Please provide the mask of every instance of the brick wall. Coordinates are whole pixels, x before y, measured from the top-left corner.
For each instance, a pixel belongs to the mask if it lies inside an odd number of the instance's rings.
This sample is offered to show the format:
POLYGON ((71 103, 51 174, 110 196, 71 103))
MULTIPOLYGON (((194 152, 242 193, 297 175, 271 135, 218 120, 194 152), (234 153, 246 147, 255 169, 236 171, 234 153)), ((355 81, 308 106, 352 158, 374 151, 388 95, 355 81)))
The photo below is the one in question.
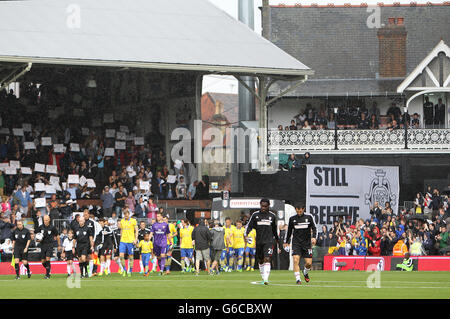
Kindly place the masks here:
POLYGON ((403 18, 389 18, 387 25, 378 30, 377 34, 379 41, 379 73, 380 77, 402 77, 406 76, 406 44, 407 32, 403 22, 403 18))

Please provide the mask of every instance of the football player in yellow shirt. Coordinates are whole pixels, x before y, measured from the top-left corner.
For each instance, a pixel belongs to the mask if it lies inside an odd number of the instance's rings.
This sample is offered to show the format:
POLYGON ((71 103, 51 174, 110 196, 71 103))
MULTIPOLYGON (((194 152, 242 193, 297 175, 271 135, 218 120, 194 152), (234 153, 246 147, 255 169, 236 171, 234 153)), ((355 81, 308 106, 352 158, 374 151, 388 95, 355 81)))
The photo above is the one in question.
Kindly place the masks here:
POLYGON ((173 238, 178 235, 177 234, 177 230, 174 223, 169 223, 169 219, 166 215, 163 219, 169 226, 170 236, 167 237, 167 244, 168 246, 167 251, 167 255, 166 264, 165 262, 166 275, 170 274, 170 269, 172 258, 172 253, 174 246, 174 242, 173 238))
POLYGON ((150 235, 151 234, 147 233, 144 235, 144 239, 139 242, 138 246, 141 250, 141 257, 144 268, 144 276, 148 276, 150 272, 149 271, 149 262, 152 254, 153 248, 153 244, 150 240, 150 235))
POLYGON ((186 219, 181 222, 180 237, 181 263, 182 267, 182 272, 190 272, 195 270, 190 267, 193 257, 193 249, 192 234, 194 227, 190 225, 189 219, 186 219))
POLYGON ((242 272, 243 268, 243 259, 245 247, 245 241, 244 236, 245 232, 245 228, 242 227, 242 222, 243 221, 239 220, 236 222, 236 226, 233 232, 233 247, 234 253, 236 260, 236 269, 238 272, 242 272))
POLYGON ((222 267, 223 268, 225 272, 231 272, 233 268, 234 249, 233 248, 233 234, 235 227, 235 226, 231 224, 231 218, 226 216, 224 229, 225 231, 224 238, 226 247, 222 255, 221 261, 222 267))
POLYGON ((128 272, 123 271, 123 276, 125 277, 127 273, 129 278, 131 275, 133 266, 134 258, 134 247, 137 243, 138 233, 138 228, 137 224, 136 219, 130 217, 130 213, 128 209, 123 209, 124 217, 117 226, 121 229, 121 237, 119 247, 119 252, 120 260, 124 270, 126 269, 125 264, 125 254, 129 255, 128 256, 128 272))
POLYGON ((256 250, 256 231, 257 230, 253 229, 252 230, 247 237, 246 242, 245 257, 246 271, 254 271, 255 258, 256 250))

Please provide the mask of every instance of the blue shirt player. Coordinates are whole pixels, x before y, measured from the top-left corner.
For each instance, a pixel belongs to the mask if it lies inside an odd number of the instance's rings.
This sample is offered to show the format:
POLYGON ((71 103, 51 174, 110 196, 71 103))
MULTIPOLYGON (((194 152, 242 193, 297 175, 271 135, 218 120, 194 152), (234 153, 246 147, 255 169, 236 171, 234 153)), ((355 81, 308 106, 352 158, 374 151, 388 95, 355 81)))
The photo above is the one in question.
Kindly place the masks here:
POLYGON ((151 228, 151 235, 154 238, 153 243, 154 247, 153 250, 155 255, 157 256, 160 269, 159 275, 163 275, 163 271, 165 267, 165 263, 167 250, 167 244, 168 236, 170 239, 170 231, 168 223, 163 222, 163 218, 162 214, 158 212, 156 216, 156 223, 153 224, 151 228))

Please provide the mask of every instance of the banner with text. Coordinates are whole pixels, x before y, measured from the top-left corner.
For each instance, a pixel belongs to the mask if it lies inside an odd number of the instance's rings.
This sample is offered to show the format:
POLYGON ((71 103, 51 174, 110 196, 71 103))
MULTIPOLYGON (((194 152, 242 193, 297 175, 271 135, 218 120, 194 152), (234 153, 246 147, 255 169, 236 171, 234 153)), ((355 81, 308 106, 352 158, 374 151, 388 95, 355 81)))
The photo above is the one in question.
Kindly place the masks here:
POLYGON ((374 203, 378 202, 380 206, 384 208, 386 202, 390 202, 392 210, 394 214, 398 214, 399 180, 399 167, 377 166, 333 165, 307 165, 307 179, 306 202, 307 212, 314 216, 318 231, 321 232, 321 225, 327 225, 329 229, 338 217, 329 214, 338 212, 344 216, 344 221, 350 220, 353 225, 360 217, 365 220, 370 218, 370 210, 374 203))

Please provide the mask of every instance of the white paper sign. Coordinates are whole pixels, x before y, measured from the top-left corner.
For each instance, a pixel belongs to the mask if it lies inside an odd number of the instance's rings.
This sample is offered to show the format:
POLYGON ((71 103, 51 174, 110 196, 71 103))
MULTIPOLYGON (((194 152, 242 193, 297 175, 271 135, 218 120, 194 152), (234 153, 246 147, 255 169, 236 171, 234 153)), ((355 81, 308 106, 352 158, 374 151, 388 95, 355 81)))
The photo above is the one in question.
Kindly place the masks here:
POLYGON ((32 149, 36 149, 36 147, 34 143, 35 142, 24 142, 24 146, 25 150, 32 149))
POLYGON ((167 183, 172 184, 176 182, 176 175, 168 175, 167 183))
POLYGON ((70 148, 72 152, 80 152, 80 149, 79 144, 75 143, 70 143, 70 148))
POLYGON ((114 156, 114 148, 106 148, 105 151, 104 156, 114 156))
POLYGON ((37 208, 46 207, 46 199, 44 198, 38 198, 34 199, 35 203, 35 207, 37 208))
POLYGON ((105 137, 108 138, 115 138, 115 130, 113 129, 106 129, 105 132, 105 137))
POLYGON ((51 146, 52 144, 52 142, 51 137, 43 137, 42 136, 41 141, 42 146, 51 146))
POLYGON ((9 166, 9 167, 19 169, 20 167, 20 161, 10 161, 9 166))
POLYGON ((45 173, 45 164, 43 164, 35 163, 34 171, 36 172, 40 172, 45 173))
POLYGON ((79 175, 75 174, 68 175, 68 184, 79 184, 80 180, 79 175))
POLYGON ((128 126, 125 126, 121 125, 120 127, 120 131, 123 132, 129 133, 129 129, 128 126))
POLYGON ((32 172, 31 168, 27 167, 22 167, 21 169, 21 173, 24 175, 31 175, 32 173, 32 172))
POLYGON ((62 185, 63 189, 66 190, 67 188, 67 183, 63 182, 62 185))
POLYGON ((87 178, 86 180, 85 176, 81 176, 79 179, 79 183, 82 187, 83 186, 87 183, 87 178))
POLYGON ((22 126, 24 132, 31 132, 32 130, 31 124, 29 123, 23 123, 22 126))
POLYGON ((59 184, 60 180, 60 177, 56 176, 50 176, 50 183, 53 184, 59 184))
POLYGON ((0 163, 0 170, 5 171, 5 169, 9 167, 9 163, 0 163))
POLYGON ((16 136, 24 136, 24 132, 23 128, 13 128, 13 135, 16 136))
POLYGON ((134 144, 137 145, 144 145, 144 138, 142 137, 135 137, 134 140, 134 144))
POLYGON ((112 113, 105 113, 103 119, 103 123, 114 123, 114 114, 112 113))
POLYGON ((126 142, 120 141, 116 141, 115 144, 115 149, 124 150, 126 149, 126 142))
POLYGON ((140 181, 140 189, 143 190, 149 190, 150 188, 150 183, 147 181, 140 181))
POLYGON ((57 174, 57 165, 46 165, 46 172, 50 174, 57 174))
POLYGON ((54 153, 64 153, 64 145, 62 144, 54 144, 54 153))
POLYGON ((178 169, 179 169, 181 168, 183 163, 182 162, 182 161, 177 159, 176 161, 175 159, 174 167, 178 169))
POLYGON ((127 136, 128 135, 124 132, 116 132, 116 139, 119 140, 126 140, 127 136))
POLYGON ((39 192, 47 190, 45 188, 45 184, 43 183, 36 183, 34 184, 35 190, 35 192, 39 192))
POLYGON ((133 170, 134 171, 129 171, 128 174, 129 177, 131 178, 137 175, 135 171, 133 170))
POLYGON ((5 170, 5 174, 10 175, 16 175, 17 173, 17 169, 12 167, 6 167, 5 170))
POLYGON ((59 183, 53 183, 51 184, 55 187, 56 191, 60 191, 61 192, 62 191, 61 187, 59 183))
POLYGON ((53 185, 45 185, 45 192, 48 194, 56 194, 56 187, 53 185))
POLYGON ((89 128, 82 127, 81 129, 83 137, 84 136, 88 136, 89 134, 89 128))
POLYGON ((87 179, 87 187, 90 188, 95 188, 96 186, 95 181, 92 179, 87 179))
POLYGON ((3 128, 0 130, 0 134, 5 135, 9 135, 10 133, 10 129, 8 128, 3 128))

